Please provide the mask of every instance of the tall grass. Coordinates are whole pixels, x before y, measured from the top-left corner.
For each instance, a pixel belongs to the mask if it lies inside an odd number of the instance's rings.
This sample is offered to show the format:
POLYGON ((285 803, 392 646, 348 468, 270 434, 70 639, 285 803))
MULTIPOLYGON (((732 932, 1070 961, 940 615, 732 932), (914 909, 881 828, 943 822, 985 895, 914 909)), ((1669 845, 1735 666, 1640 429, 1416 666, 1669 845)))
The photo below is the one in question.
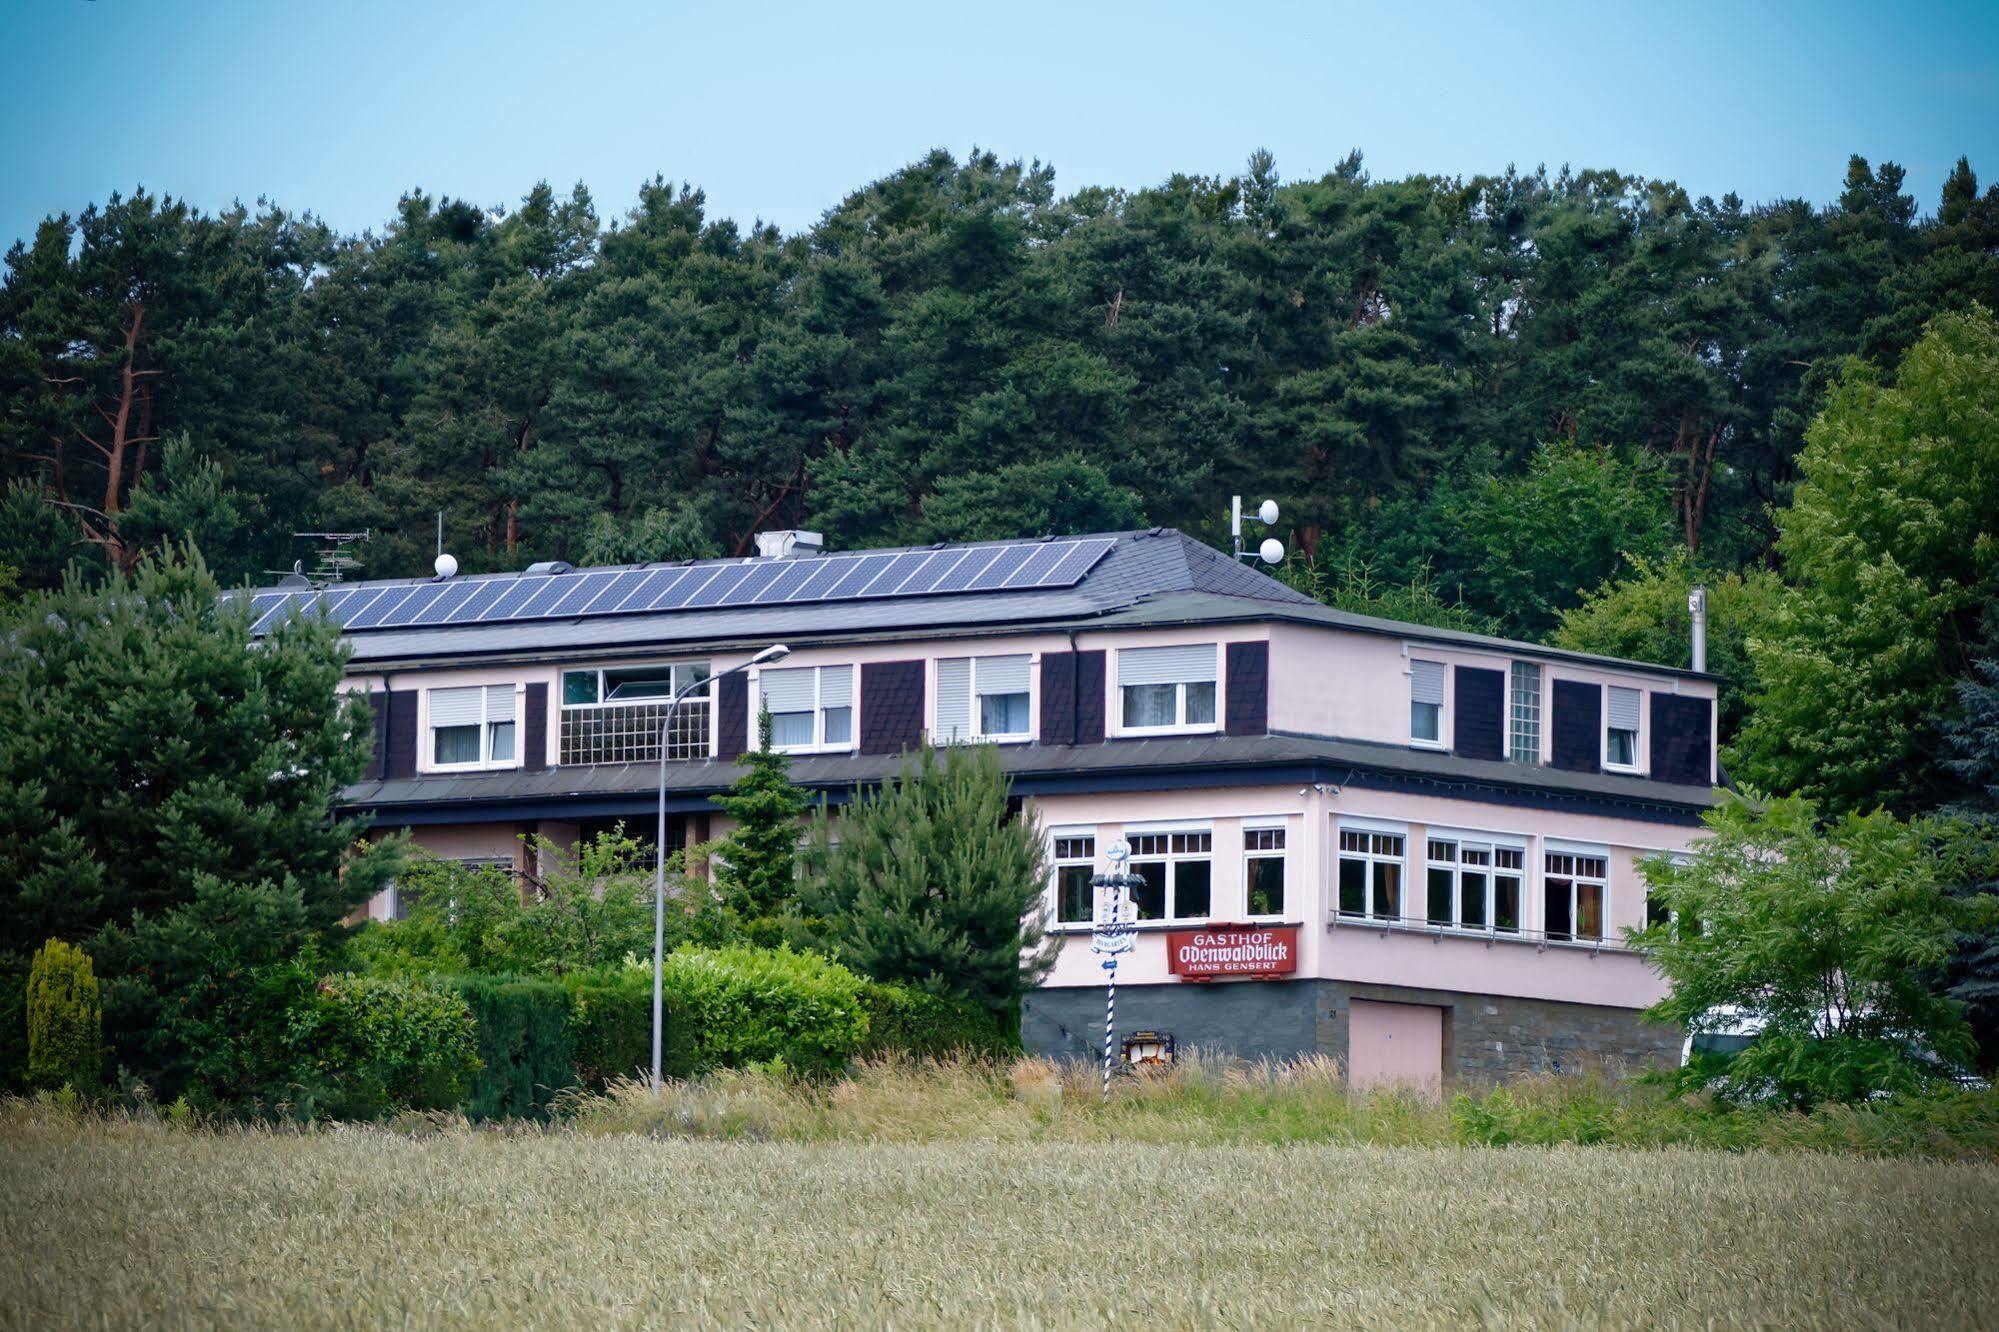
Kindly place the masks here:
MULTIPOLYGON (((1762 1326, 1990 1325, 1999 1297, 1999 1167, 1989 1162, 1871 1161, 1833 1155, 1523 1146, 1505 1150, 1255 1144, 1246 1106, 1271 1099, 1265 1080, 1331 1108, 1339 1090, 1310 1091, 1273 1070, 1129 1084, 1109 1108, 1089 1106, 1088 1081, 1051 1066, 882 1069, 829 1089, 746 1075, 700 1083, 698 1115, 754 1117, 766 1134, 848 1131, 848 1141, 687 1141, 530 1126, 500 1132, 435 1118, 407 1131, 173 1127, 144 1115, 94 1116, 18 1103, 0 1111, 0 1327, 147 1327, 1160 1326, 1762 1326), (1245 1145, 1194 1145, 1170 1137, 1190 1106, 1196 1121, 1229 1125, 1245 1145), (1118 1125, 1160 1137, 1113 1140, 1118 1125)), ((1453 1122, 1447 1105, 1364 1097, 1343 1123, 1428 1141, 1453 1122)), ((602 1132, 638 1098, 628 1091, 576 1120, 602 1132)))
POLYGON ((1094 1066, 1029 1058, 1005 1065, 974 1061, 875 1061, 828 1085, 761 1070, 736 1070, 654 1089, 640 1081, 617 1082, 600 1095, 572 1097, 560 1112, 578 1132, 760 1141, 924 1143, 974 1141, 1211 1145, 1492 1146, 1561 1144, 1834 1151, 1854 1154, 1999 1160, 1999 1093, 1962 1092, 1799 1114, 1758 1107, 1726 1107, 1603 1071, 1524 1080, 1440 1097, 1388 1091, 1350 1092, 1337 1062, 1316 1057, 1290 1063, 1221 1061, 1196 1056, 1168 1069, 1120 1078, 1107 1102, 1094 1066))

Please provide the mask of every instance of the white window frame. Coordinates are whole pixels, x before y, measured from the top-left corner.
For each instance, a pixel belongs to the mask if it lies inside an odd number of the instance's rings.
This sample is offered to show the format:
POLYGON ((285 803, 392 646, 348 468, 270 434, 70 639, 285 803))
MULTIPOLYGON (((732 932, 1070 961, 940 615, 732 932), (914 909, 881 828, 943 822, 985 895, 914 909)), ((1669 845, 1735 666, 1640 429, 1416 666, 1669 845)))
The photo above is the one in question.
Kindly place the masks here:
POLYGON ((966 741, 999 744, 1031 744, 1039 734, 1039 691, 1037 687, 1040 664, 1040 653, 1002 652, 976 656, 938 658, 931 665, 931 706, 929 731, 935 736, 942 710, 942 691, 941 662, 949 660, 964 660, 968 662, 968 708, 966 741), (1019 732, 988 733, 984 730, 978 679, 981 662, 1025 657, 1027 665, 1027 684, 1024 692, 1027 700, 1026 730, 1019 732))
POLYGON ((420 740, 419 771, 425 773, 450 773, 515 770, 523 767, 525 758, 524 683, 491 682, 459 685, 428 686, 423 690, 419 732, 420 740), (441 763, 436 760, 436 730, 431 721, 432 694, 440 690, 466 689, 478 689, 480 696, 479 744, 481 756, 476 760, 460 763, 441 763), (514 753, 512 759, 495 761, 491 756, 494 725, 499 724, 490 718, 491 688, 510 687, 513 692, 514 753))
POLYGON ((1061 913, 1062 869, 1087 865, 1093 878, 1096 871, 1098 831, 1094 826, 1081 827, 1059 827, 1048 830, 1048 860, 1050 867, 1047 919, 1060 928, 1088 928, 1095 922, 1095 894, 1093 889, 1089 916, 1079 919, 1065 919, 1061 913), (1088 857, 1060 855, 1061 843, 1087 840, 1090 844, 1088 857))
POLYGON ((1143 644, 1115 649, 1112 654, 1118 678, 1110 695, 1111 723, 1108 734, 1123 737, 1217 733, 1222 730, 1225 718, 1225 688, 1226 652, 1224 643, 1202 640, 1178 644, 1143 644), (1129 725, 1125 721, 1124 653, 1154 647, 1213 647, 1215 654, 1215 675, 1212 681, 1175 681, 1175 719, 1173 723, 1154 726, 1129 725), (1189 684, 1212 684, 1214 695, 1213 719, 1207 722, 1187 723, 1187 701, 1189 684))
POLYGON ((1241 887, 1244 919, 1251 921, 1280 921, 1292 918, 1292 863, 1289 830, 1286 820, 1245 823, 1242 828, 1242 856, 1241 887), (1281 910, 1273 914, 1260 914, 1252 911, 1250 896, 1251 885, 1250 864, 1251 860, 1274 860, 1281 863, 1281 910), (1281 845, 1274 849, 1251 847, 1253 835, 1277 833, 1281 845))
POLYGON ((1634 686, 1606 685, 1604 695, 1601 763, 1606 771, 1633 774, 1643 772, 1645 753, 1645 690, 1634 686), (1612 733, 1610 704, 1612 691, 1624 688, 1638 695, 1638 727, 1631 731, 1633 760, 1630 764, 1613 763, 1610 756, 1610 738, 1612 733))
POLYGON ((1150 919, 1139 918, 1142 925, 1173 925, 1208 922, 1219 918, 1215 914, 1216 885, 1214 868, 1215 862, 1212 827, 1207 825, 1168 827, 1128 827, 1123 830, 1125 838, 1132 848, 1129 864, 1163 862, 1167 866, 1163 915, 1150 919), (1185 915, 1178 912, 1178 867, 1181 863, 1206 862, 1209 867, 1209 894, 1208 911, 1200 915, 1185 915), (1167 839, 1167 851, 1162 854, 1141 854, 1136 844, 1138 838, 1155 836, 1167 839), (1200 836, 1208 838, 1206 849, 1201 851, 1177 851, 1173 849, 1173 838, 1200 836))
POLYGON ((1544 842, 1540 859, 1541 899, 1540 930, 1549 942, 1599 946, 1611 942, 1611 862, 1608 849, 1603 847, 1586 847, 1552 841, 1544 842), (1600 889, 1599 906, 1600 932, 1593 937, 1577 934, 1579 885, 1595 885, 1600 889), (1554 891, 1550 882, 1556 879, 1568 880, 1569 908, 1568 912, 1569 930, 1565 936, 1558 936, 1548 929, 1548 907, 1554 891), (1584 874, 1575 869, 1567 872, 1556 869, 1552 863, 1557 856, 1576 861, 1592 859, 1602 861, 1602 875, 1584 874))
MULTIPOLYGON (((767 668, 771 670, 807 670, 812 672, 813 694, 813 738, 810 743, 793 745, 772 744, 771 752, 791 754, 841 754, 854 752, 858 746, 861 724, 859 704, 859 664, 834 662, 825 664, 799 667, 767 668), (849 736, 847 741, 828 743, 825 737, 827 707, 824 689, 824 672, 845 669, 848 673, 848 694, 846 707, 849 712, 849 736)), ((762 685, 763 669, 753 675, 750 734, 752 744, 760 744, 763 707, 762 685)))
POLYGON ((1529 842, 1525 836, 1433 827, 1426 829, 1423 889, 1425 919, 1435 927, 1476 934, 1515 937, 1526 931, 1529 881, 1529 842), (1485 877, 1484 924, 1467 924, 1462 920, 1464 855, 1467 850, 1486 853, 1487 859, 1482 869, 1485 877), (1429 914, 1430 873, 1438 868, 1448 868, 1452 877, 1450 919, 1440 921, 1429 914), (1514 926, 1503 928, 1497 922, 1497 880, 1503 873, 1518 880, 1514 926), (1433 858, 1431 848, 1434 843, 1452 844, 1454 860, 1444 863, 1433 858), (1500 852, 1509 852, 1519 857, 1518 869, 1503 870, 1497 861, 1500 852))
POLYGON ((1541 764, 1548 734, 1548 673, 1538 661, 1514 660, 1509 663, 1507 673, 1505 732, 1506 755, 1507 761, 1525 764, 1541 764), (1516 748, 1516 731, 1519 725, 1520 700, 1524 695, 1517 682, 1518 673, 1529 668, 1535 673, 1532 722, 1534 730, 1534 747, 1531 755, 1516 748))
POLYGON ((1334 866, 1331 909, 1334 919, 1358 923, 1399 923, 1409 918, 1412 876, 1409 870, 1409 851, 1410 835, 1407 826, 1360 820, 1341 819, 1335 826, 1333 845, 1334 866), (1349 858, 1369 865, 1364 890, 1363 912, 1348 913, 1342 906, 1343 877, 1340 866, 1349 858), (1399 889, 1401 898, 1398 910, 1393 916, 1375 912, 1377 879, 1373 866, 1389 864, 1397 866, 1400 872, 1399 889), (1402 849, 1398 855, 1374 850, 1373 839, 1377 837, 1392 837, 1400 840, 1402 849), (1344 846, 1345 836, 1349 833, 1368 839, 1366 850, 1347 850, 1344 846))
POLYGON ((1425 658, 1411 657, 1409 663, 1408 677, 1410 690, 1409 741, 1411 747, 1442 751, 1448 750, 1450 737, 1449 688, 1450 667, 1448 663, 1425 658), (1416 736, 1415 712, 1419 704, 1415 697, 1417 668, 1418 664, 1437 667, 1443 678, 1442 699, 1434 705, 1437 710, 1437 735, 1434 740, 1416 736))
POLYGON ((555 687, 560 709, 567 711, 666 703, 672 697, 672 693, 641 698, 610 700, 606 696, 602 677, 608 672, 653 671, 667 673, 673 693, 683 686, 679 672, 699 668, 709 671, 704 690, 689 694, 682 702, 683 708, 696 701, 707 702, 714 696, 712 663, 706 660, 674 660, 662 662, 645 662, 565 667, 558 669, 555 687), (598 678, 598 698, 596 702, 571 704, 567 700, 566 679, 570 674, 595 673, 598 678))

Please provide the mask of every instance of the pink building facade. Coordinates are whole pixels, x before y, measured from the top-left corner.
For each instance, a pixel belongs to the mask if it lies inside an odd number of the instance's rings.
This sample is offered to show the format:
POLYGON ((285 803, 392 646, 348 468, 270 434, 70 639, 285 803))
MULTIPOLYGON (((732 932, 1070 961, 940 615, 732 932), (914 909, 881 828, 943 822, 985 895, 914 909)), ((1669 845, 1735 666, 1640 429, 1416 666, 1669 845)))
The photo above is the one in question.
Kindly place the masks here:
MULTIPOLYGON (((405 828, 433 855, 527 869, 526 834, 565 843, 619 823, 650 838, 664 726, 671 842, 699 841, 727 830, 714 806, 767 710, 798 781, 838 798, 893 771, 902 753, 925 742, 994 744, 1048 845, 1051 870, 1041 911, 1058 957, 1022 1014, 1031 1048, 1087 1058, 1102 1045, 1103 975, 1088 942, 1098 877, 1121 842, 1139 879, 1137 945, 1120 966, 1120 1025, 1252 1057, 1324 1053, 1348 1062, 1356 1081, 1496 1077, 1592 1062, 1669 1059, 1680 1038, 1638 1016, 1662 991, 1659 976, 1623 940, 1648 917, 1642 861, 1687 850, 1715 783, 1715 681, 1706 675, 1334 612, 1168 529, 1085 537, 820 555, 786 541, 780 555, 724 561, 272 590, 255 594, 261 625, 307 609, 339 619, 354 651, 346 687, 367 693, 378 719, 375 763, 346 797, 383 829, 405 828), (1284 960, 1270 971, 1202 976, 1197 949, 1247 935, 1266 941, 1284 960), (776 642, 790 649, 782 660, 730 673, 776 642)), ((400 912, 393 889, 369 907, 381 919, 400 912)))

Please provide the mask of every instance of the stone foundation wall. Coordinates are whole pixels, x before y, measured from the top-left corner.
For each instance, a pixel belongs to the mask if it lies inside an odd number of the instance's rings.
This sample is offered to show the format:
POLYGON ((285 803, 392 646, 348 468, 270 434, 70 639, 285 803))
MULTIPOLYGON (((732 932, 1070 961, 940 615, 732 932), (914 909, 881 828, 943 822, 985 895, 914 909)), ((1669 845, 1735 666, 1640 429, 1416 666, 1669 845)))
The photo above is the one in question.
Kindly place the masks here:
MULTIPOLYGON (((1182 1048, 1194 1046, 1247 1058, 1289 1059, 1311 1052, 1346 1059, 1348 1006, 1355 999, 1428 1005, 1444 1009, 1444 1072, 1450 1080, 1478 1082, 1616 1063, 1635 1067, 1677 1064, 1682 1041, 1678 1030, 1644 1022, 1635 1010, 1555 1001, 1318 980, 1120 986, 1118 994, 1118 1036, 1143 1028, 1172 1033, 1182 1048)), ((1103 988, 1038 989, 1023 1002, 1023 1040, 1031 1052, 1095 1060, 1102 1056, 1103 988)))

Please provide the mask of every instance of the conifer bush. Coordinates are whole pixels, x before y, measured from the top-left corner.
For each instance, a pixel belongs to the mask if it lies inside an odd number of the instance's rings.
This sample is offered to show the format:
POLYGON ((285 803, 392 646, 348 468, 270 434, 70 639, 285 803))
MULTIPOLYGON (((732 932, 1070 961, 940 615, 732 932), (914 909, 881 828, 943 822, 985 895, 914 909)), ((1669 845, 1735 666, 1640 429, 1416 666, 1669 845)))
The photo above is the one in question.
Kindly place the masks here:
POLYGON ((50 939, 36 953, 31 964, 26 993, 29 1079, 37 1087, 58 1088, 67 1085, 82 1093, 94 1090, 99 1083, 102 1061, 102 1009, 98 984, 90 957, 82 949, 58 939, 50 939))

